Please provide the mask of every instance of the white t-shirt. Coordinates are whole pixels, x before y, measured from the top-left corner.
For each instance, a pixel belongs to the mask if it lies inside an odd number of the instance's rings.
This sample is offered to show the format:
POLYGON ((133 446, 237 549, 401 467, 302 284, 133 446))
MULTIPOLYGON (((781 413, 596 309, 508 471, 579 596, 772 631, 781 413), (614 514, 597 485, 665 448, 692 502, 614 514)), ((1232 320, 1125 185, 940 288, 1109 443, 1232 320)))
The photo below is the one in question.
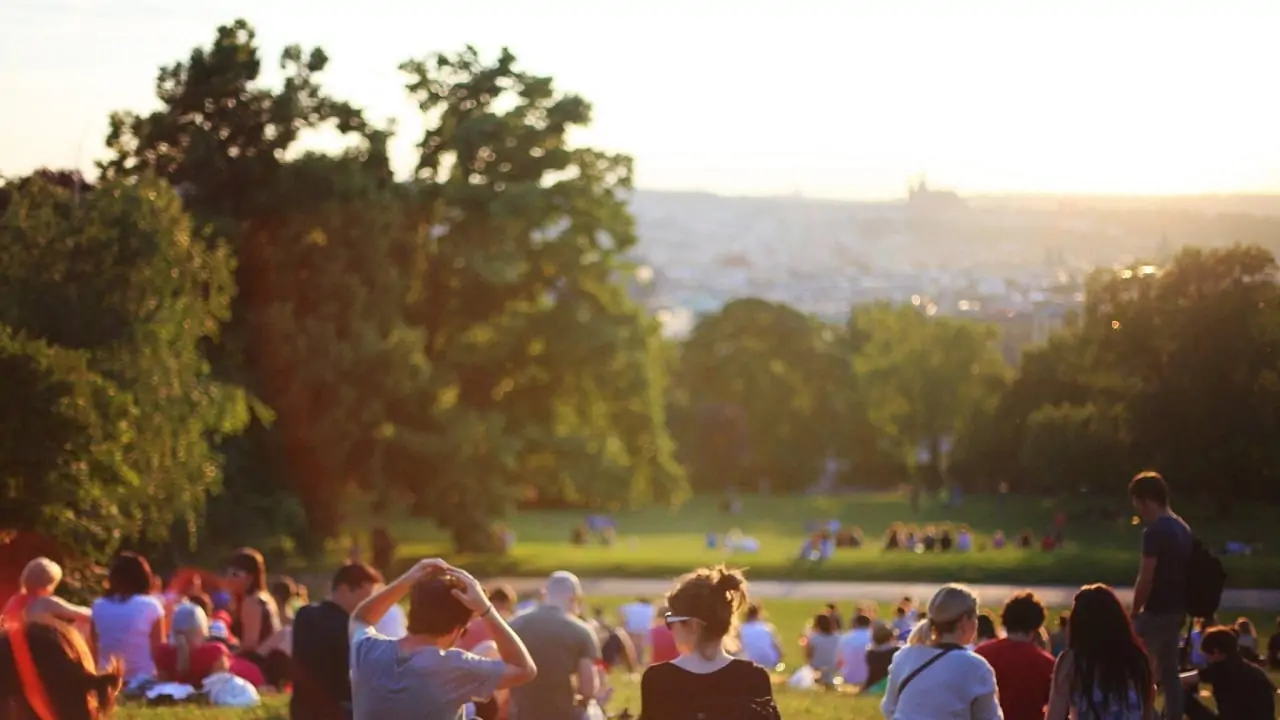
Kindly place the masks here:
POLYGON ((952 651, 917 675, 900 695, 899 688, 902 682, 919 667, 943 651, 931 646, 904 646, 895 655, 890 669, 888 682, 881 709, 887 720, 1001 720, 1002 716, 997 699, 995 673, 985 659, 967 650, 952 651))
POLYGON ((407 617, 402 607, 398 604, 393 604, 374 627, 378 634, 391 639, 401 639, 407 635, 407 617))
POLYGON ((743 623, 740 629, 741 655, 746 659, 768 669, 775 667, 781 660, 777 653, 775 629, 772 625, 763 621, 758 620, 750 622, 743 623))
POLYGON ((837 650, 837 655, 840 660, 841 676, 846 684, 860 686, 866 683, 869 671, 866 656, 867 649, 872 640, 870 628, 855 628, 842 635, 837 650))
POLYGON ((129 681, 139 677, 156 676, 157 672, 151 650, 151 639, 152 627, 166 614, 160 600, 148 595, 135 595, 123 601, 104 597, 95 601, 91 607, 92 622, 97 638, 99 668, 105 669, 113 657, 120 659, 124 666, 124 680, 129 681))
POLYGON ((625 630, 629 633, 636 634, 647 634, 652 626, 655 615, 655 609, 651 604, 636 601, 625 604, 618 609, 622 618, 625 630))

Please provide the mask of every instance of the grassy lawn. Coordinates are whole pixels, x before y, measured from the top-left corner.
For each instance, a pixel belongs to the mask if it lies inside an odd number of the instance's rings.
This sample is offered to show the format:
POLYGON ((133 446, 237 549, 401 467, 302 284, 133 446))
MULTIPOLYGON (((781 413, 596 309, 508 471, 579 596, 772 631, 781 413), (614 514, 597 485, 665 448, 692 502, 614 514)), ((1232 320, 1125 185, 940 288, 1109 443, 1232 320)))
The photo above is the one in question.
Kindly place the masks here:
MULTIPOLYGON (((386 524, 399 544, 397 556, 401 561, 439 554, 482 575, 542 575, 558 569, 571 569, 583 576, 658 577, 675 575, 725 558, 724 552, 705 549, 705 534, 710 531, 723 533, 735 528, 759 541, 759 553, 735 556, 734 563, 750 566, 751 577, 838 580, 1007 582, 1017 584, 1132 583, 1140 531, 1129 519, 1124 499, 1090 502, 1010 496, 1003 510, 991 497, 967 497, 962 507, 946 508, 930 501, 914 516, 905 499, 896 492, 838 497, 747 497, 739 517, 721 514, 713 498, 697 498, 677 510, 655 509, 615 513, 619 540, 611 547, 595 544, 574 547, 568 540, 572 528, 583 521, 586 511, 541 511, 521 513, 509 522, 518 539, 512 552, 505 556, 461 556, 452 552, 446 536, 428 522, 403 515, 388 517, 386 524), (919 524, 964 523, 976 530, 978 547, 989 546, 991 534, 999 528, 1012 537, 1027 529, 1038 535, 1046 531, 1059 511, 1067 513, 1066 546, 1054 552, 1014 550, 918 555, 881 551, 881 537, 894 520, 919 524), (839 550, 833 559, 819 566, 795 562, 809 523, 834 518, 863 530, 869 546, 859 550, 839 550), (1099 508, 1110 510, 1110 519, 1100 519, 1099 508)), ((1215 547, 1229 539, 1263 541, 1263 549, 1251 556, 1227 558, 1231 587, 1280 587, 1280 544, 1272 507, 1241 507, 1230 521, 1220 521, 1198 506, 1178 507, 1204 539, 1215 547)), ((351 521, 350 530, 364 534, 373 521, 367 515, 351 521)), ((345 547, 331 547, 330 563, 345 557, 345 547)))
MULTIPOLYGON (((820 608, 809 601, 776 600, 768 602, 766 609, 769 619, 777 626, 784 652, 785 671, 775 676, 780 686, 775 690, 784 719, 793 720, 871 720, 880 718, 879 698, 859 697, 850 693, 791 692, 784 685, 786 675, 802 661, 798 640, 807 623, 820 608)), ((266 698, 263 707, 252 710, 222 710, 190 707, 149 709, 136 706, 125 706, 117 714, 117 720, 271 720, 284 720, 287 716, 287 699, 278 696, 266 698)), ((617 673, 613 679, 617 692, 609 708, 614 714, 628 707, 634 715, 639 711, 639 682, 617 673)), ((630 598, 609 597, 588 599, 591 605, 602 607, 613 617, 615 609, 630 598)), ((1268 634, 1275 621, 1257 614, 1251 619, 1268 634)), ((998 605, 1004 598, 982 598, 989 611, 998 614, 998 605)), ((844 602, 839 605, 842 613, 847 619, 853 603, 844 602)), ((881 616, 888 616, 889 607, 881 605, 876 607, 881 616)), ((1234 618, 1237 614, 1227 612, 1223 615, 1234 618)))

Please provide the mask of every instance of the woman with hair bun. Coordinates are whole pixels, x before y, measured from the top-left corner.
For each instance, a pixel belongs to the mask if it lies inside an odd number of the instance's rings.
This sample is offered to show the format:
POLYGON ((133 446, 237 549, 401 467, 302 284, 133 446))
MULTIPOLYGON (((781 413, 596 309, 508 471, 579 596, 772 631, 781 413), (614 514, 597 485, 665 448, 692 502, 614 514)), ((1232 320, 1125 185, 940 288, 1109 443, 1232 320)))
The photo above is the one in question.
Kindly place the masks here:
POLYGON ((978 625, 978 599, 971 589, 960 585, 948 585, 941 588, 930 601, 926 619, 920 622, 911 633, 905 646, 894 655, 884 699, 881 707, 884 717, 890 720, 935 720, 942 718, 981 720, 1000 720, 1002 716, 998 702, 995 675, 987 661, 966 648, 976 638, 978 625))
POLYGON ((748 603, 746 581, 741 572, 721 566, 697 570, 680 578, 675 588, 667 595, 665 622, 671 630, 680 654, 675 660, 651 666, 644 674, 641 685, 641 720, 664 720, 683 717, 739 717, 763 720, 777 720, 780 716, 774 702, 769 674, 765 669, 749 661, 732 658, 724 647, 737 622, 737 617, 748 603))

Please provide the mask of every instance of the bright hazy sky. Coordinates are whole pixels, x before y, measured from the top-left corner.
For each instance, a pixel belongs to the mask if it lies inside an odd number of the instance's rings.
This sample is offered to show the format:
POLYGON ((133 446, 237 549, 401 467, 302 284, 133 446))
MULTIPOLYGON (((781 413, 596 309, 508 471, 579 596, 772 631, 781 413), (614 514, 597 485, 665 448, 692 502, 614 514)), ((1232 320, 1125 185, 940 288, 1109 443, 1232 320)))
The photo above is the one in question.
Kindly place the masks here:
POLYGON ((527 70, 555 76, 561 88, 582 94, 595 105, 595 125, 575 139, 634 155, 641 187, 704 190, 727 194, 787 194, 855 198, 901 197, 910 176, 924 170, 933 183, 972 192, 1037 192, 1160 193, 1280 191, 1280 1, 1266 0, 460 0, 0 0, 0 174, 22 173, 42 165, 88 167, 100 155, 110 109, 152 109, 156 69, 211 41, 216 26, 242 15, 256 27, 269 62, 289 43, 322 46, 333 60, 324 80, 330 92, 366 108, 372 118, 399 118, 398 167, 409 169, 419 124, 403 95, 399 61, 472 43, 488 53, 508 44, 527 70))

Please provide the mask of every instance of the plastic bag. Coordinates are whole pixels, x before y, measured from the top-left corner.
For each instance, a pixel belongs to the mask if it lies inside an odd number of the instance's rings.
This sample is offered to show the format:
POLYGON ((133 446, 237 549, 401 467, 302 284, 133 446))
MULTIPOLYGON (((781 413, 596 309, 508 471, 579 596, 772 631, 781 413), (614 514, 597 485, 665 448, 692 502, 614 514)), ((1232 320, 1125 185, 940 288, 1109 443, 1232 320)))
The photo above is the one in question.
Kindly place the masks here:
POLYGON ((260 705, 261 699, 256 689, 250 682, 233 674, 225 672, 219 672, 208 676, 203 682, 203 686, 211 704, 221 707, 254 707, 260 705))
POLYGON ((584 709, 581 720, 607 720, 607 716, 597 701, 591 700, 584 709))
POLYGON ((817 683, 817 672, 811 667, 806 665, 799 668, 788 680, 788 686, 793 689, 802 690, 806 690, 813 689, 817 683))

